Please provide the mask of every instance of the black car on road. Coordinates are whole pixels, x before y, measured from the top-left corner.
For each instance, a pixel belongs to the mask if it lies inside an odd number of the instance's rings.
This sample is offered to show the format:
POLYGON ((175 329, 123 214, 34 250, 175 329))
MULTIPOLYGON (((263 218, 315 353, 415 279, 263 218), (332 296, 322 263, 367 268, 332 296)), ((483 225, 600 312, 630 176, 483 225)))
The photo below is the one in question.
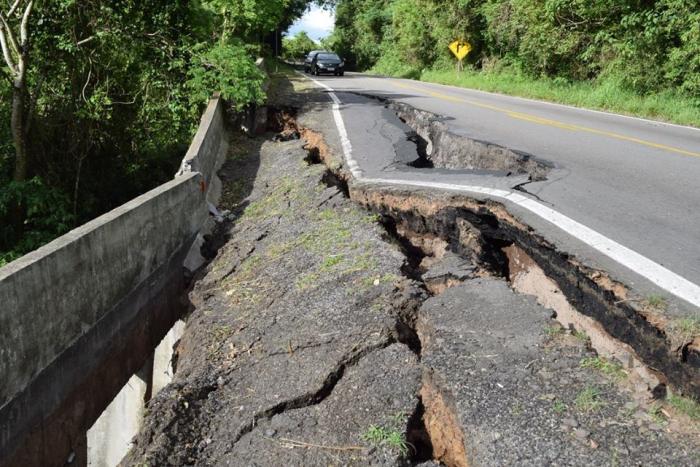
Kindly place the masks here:
POLYGON ((304 61, 304 72, 307 73, 311 72, 311 65, 313 61, 317 54, 327 51, 321 50, 314 50, 310 52, 309 52, 304 61))
POLYGON ((336 54, 327 52, 320 52, 313 57, 310 67, 312 74, 317 75, 317 76, 324 73, 333 74, 337 76, 343 76, 345 64, 343 60, 336 54))

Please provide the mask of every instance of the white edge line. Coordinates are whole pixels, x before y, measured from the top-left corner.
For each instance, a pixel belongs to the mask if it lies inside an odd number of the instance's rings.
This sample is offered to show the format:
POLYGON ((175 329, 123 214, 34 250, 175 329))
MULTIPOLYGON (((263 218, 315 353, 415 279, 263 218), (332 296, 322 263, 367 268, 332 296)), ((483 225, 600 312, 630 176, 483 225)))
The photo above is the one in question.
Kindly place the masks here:
POLYGON ((638 274, 670 293, 700 308, 700 286, 675 273, 646 257, 608 238, 594 230, 536 201, 514 192, 486 187, 450 184, 446 183, 376 178, 365 178, 357 163, 352 156, 352 148, 340 109, 341 102, 331 87, 301 73, 296 72, 327 90, 333 102, 333 114, 340 137, 344 156, 348 167, 355 178, 363 183, 411 186, 480 194, 502 199, 508 201, 529 211, 630 270, 638 274))

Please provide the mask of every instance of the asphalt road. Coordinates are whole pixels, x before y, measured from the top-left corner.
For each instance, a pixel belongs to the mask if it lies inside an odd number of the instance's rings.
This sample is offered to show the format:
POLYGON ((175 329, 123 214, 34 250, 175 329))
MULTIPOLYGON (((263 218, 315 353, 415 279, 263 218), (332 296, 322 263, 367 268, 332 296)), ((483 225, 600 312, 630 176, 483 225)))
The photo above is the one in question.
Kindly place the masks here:
MULTIPOLYGON (((700 282, 700 130, 696 129, 471 90, 412 81, 346 73, 344 77, 323 76, 313 78, 334 90, 341 103, 340 108, 354 155, 365 176, 473 185, 507 189, 528 181, 522 177, 502 177, 457 170, 413 169, 401 163, 415 156, 415 147, 405 139, 408 127, 378 101, 367 96, 384 97, 445 116, 452 131, 478 140, 490 142, 528 153, 553 165, 547 180, 523 185, 529 196, 666 268, 697 286, 700 282)), ((570 249, 575 253, 594 256, 573 242, 570 249)), ((565 242, 566 235, 559 232, 554 235, 565 242)), ((610 260, 602 260, 602 265, 610 265, 610 260)))

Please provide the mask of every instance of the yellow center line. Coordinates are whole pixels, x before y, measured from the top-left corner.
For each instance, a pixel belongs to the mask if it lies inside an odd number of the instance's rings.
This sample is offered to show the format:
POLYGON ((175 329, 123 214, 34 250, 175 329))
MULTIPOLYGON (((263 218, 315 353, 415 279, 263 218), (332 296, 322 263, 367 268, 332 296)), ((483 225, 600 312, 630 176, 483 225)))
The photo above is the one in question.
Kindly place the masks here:
POLYGON ((416 90, 437 98, 457 103, 465 103, 478 107, 503 113, 512 118, 571 131, 579 131, 586 132, 646 146, 689 156, 696 157, 700 157, 700 153, 670 146, 616 133, 559 121, 545 118, 530 114, 517 112, 501 107, 483 103, 475 100, 460 98, 399 82, 392 81, 393 85, 404 88, 416 90))

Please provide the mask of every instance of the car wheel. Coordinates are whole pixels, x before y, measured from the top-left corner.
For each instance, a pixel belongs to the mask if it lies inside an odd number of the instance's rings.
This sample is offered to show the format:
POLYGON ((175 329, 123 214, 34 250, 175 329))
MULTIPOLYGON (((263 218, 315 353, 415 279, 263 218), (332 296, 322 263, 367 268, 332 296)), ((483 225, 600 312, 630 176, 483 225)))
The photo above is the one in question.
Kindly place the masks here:
POLYGON ((344 72, 340 72, 339 75, 339 76, 343 77, 341 76, 344 76, 344 72))

